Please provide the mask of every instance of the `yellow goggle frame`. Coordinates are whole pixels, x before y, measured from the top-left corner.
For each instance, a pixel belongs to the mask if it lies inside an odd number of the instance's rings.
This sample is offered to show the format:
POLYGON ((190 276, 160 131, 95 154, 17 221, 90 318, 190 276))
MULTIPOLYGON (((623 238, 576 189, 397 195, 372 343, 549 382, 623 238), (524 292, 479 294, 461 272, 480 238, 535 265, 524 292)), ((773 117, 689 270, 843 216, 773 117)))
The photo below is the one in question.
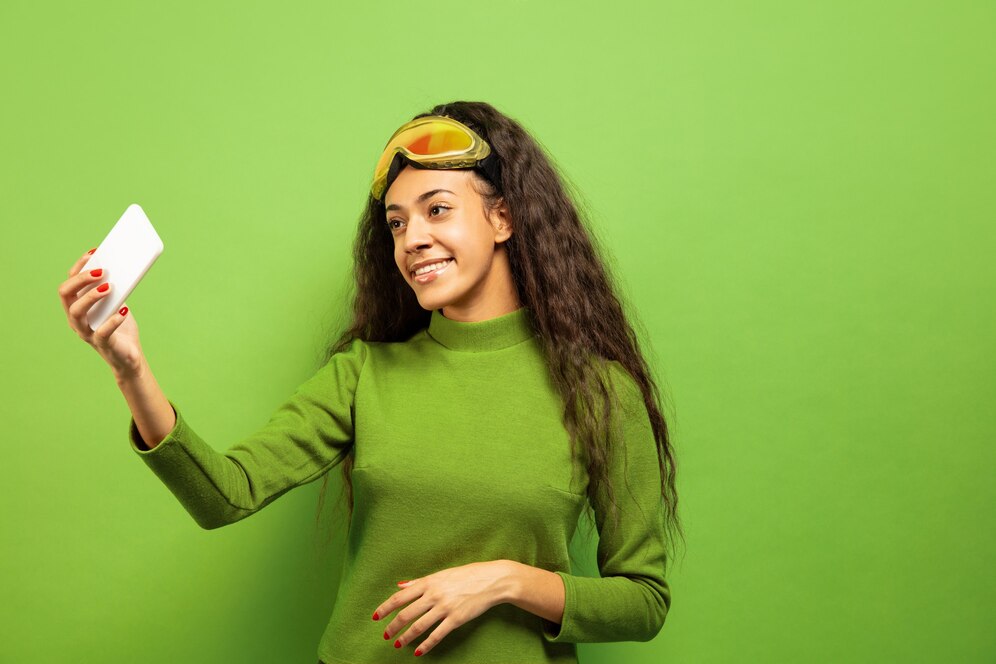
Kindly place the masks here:
POLYGON ((371 188, 372 195, 378 200, 383 196, 390 168, 396 154, 400 152, 409 159, 427 168, 446 169, 474 167, 491 153, 491 147, 477 133, 459 121, 443 116, 425 116, 408 122, 400 127, 389 140, 377 163, 371 188))

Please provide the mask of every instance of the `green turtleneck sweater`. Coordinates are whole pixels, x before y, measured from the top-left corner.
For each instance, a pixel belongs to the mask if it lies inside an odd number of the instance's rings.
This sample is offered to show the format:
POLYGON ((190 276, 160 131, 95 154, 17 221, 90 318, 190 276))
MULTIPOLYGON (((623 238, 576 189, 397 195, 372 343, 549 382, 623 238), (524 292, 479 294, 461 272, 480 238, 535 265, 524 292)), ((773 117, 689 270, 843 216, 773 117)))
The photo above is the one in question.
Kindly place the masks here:
POLYGON ((636 382, 614 361, 608 373, 623 402, 606 464, 620 513, 617 529, 604 530, 605 508, 595 504, 600 578, 572 574, 568 549, 586 498, 587 475, 579 459, 574 462, 583 484, 572 483, 570 442, 562 422, 563 402, 552 383, 527 308, 477 323, 454 321, 433 310, 429 326, 403 342, 368 342, 356 339, 303 383, 260 429, 220 453, 197 434, 173 400, 177 424, 161 443, 149 451, 132 420, 128 431, 132 448, 202 527, 210 530, 251 516, 289 490, 319 479, 353 453, 354 510, 336 603, 318 648, 319 659, 330 664, 374 664, 409 657, 424 635, 400 650, 383 638, 384 625, 397 614, 373 622, 372 612, 399 588, 395 583, 471 562, 506 559, 556 572, 564 582, 565 608, 559 625, 505 602, 449 632, 426 656, 436 663, 577 662, 577 642, 649 641, 661 630, 672 599, 667 581, 660 470, 650 421, 636 382))

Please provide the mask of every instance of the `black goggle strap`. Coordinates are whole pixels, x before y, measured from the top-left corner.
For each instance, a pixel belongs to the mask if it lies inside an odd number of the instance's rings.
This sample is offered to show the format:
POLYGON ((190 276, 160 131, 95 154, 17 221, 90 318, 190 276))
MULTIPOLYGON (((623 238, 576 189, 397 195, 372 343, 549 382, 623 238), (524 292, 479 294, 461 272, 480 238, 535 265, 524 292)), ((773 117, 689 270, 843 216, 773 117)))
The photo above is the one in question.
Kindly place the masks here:
MULTIPOLYGON (((495 186, 499 192, 503 191, 501 183, 501 169, 500 161, 492 147, 491 153, 472 168, 479 172, 495 186)), ((396 177, 405 165, 411 165, 415 168, 425 169, 429 168, 410 159, 399 151, 394 157, 387 174, 383 191, 386 192, 390 187, 396 177)), ((383 200, 383 192, 380 199, 383 200)))

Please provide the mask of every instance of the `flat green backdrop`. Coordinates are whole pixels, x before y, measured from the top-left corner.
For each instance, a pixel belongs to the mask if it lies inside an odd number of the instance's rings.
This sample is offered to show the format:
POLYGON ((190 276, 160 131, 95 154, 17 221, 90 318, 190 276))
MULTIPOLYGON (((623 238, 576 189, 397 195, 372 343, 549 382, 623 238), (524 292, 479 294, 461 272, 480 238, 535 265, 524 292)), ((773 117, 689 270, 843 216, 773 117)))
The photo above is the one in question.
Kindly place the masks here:
POLYGON ((994 193, 996 14, 993 2, 659 2, 582 5, 573 2, 307 3, 45 3, 5 0, 0 6, 2 220, 6 283, 3 358, 3 534, 0 660, 7 662, 311 662, 334 599, 342 541, 317 551, 314 520, 319 482, 297 489, 252 518, 218 531, 202 531, 127 445, 128 410, 106 363, 68 328, 56 291, 74 260, 99 242, 130 203, 141 203, 165 242, 165 252, 129 300, 150 363, 164 390, 219 451, 258 428, 311 372, 343 309, 354 233, 378 151, 397 126, 439 101, 487 100, 531 130, 585 197, 659 377, 671 398, 687 549, 672 571, 673 608, 654 642, 579 645, 583 662, 983 662, 996 660, 994 540, 994 193))

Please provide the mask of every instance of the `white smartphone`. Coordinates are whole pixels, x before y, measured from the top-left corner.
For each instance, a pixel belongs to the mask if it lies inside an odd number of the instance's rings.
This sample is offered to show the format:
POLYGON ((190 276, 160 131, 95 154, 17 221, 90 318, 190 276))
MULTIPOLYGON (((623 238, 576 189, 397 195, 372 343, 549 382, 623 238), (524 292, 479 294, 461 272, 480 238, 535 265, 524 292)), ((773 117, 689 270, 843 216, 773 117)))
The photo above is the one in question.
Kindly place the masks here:
POLYGON ((90 327, 94 331, 114 313, 118 310, 163 251, 164 245, 142 208, 137 204, 131 203, 84 266, 80 272, 103 267, 106 277, 88 285, 77 294, 82 295, 106 281, 111 283, 111 292, 90 308, 87 314, 87 320, 90 327))

